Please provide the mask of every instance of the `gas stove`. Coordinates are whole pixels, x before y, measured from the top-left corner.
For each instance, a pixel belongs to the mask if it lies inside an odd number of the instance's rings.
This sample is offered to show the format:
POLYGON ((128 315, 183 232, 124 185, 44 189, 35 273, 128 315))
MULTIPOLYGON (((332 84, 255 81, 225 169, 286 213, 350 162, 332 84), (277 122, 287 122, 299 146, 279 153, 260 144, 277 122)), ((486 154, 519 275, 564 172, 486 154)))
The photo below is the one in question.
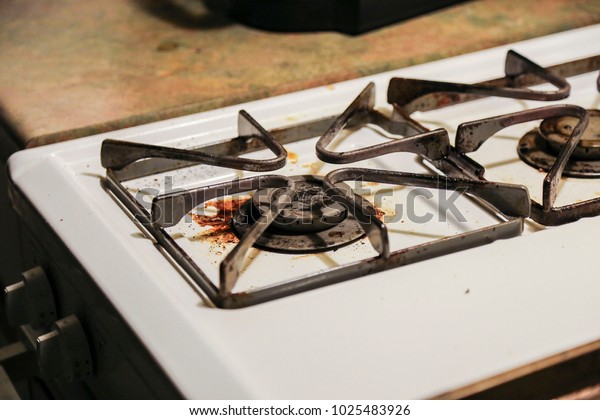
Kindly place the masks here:
POLYGON ((599 51, 595 45, 600 26, 594 26, 315 89, 16 153, 9 161, 13 203, 39 243, 38 269, 7 290, 9 318, 24 328, 31 352, 37 352, 42 376, 52 389, 68 395, 71 390, 101 397, 140 395, 198 398, 403 398, 466 397, 600 348, 598 331, 600 286, 587 266, 593 261, 600 209, 599 51), (33 320, 16 314, 30 284, 45 284, 44 317, 34 310, 33 320))

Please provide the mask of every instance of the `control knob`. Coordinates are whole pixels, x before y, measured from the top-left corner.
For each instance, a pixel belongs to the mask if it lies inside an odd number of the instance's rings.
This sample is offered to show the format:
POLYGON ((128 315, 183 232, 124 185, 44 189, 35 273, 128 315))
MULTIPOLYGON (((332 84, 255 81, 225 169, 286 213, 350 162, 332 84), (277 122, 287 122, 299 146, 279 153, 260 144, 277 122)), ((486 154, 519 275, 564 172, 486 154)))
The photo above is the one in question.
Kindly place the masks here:
POLYGON ((38 361, 42 375, 47 380, 55 380, 59 382, 66 383, 82 380, 92 375, 92 362, 88 340, 80 322, 74 314, 52 323, 51 331, 37 338, 37 349, 38 361))
POLYGON ((47 326, 57 319, 55 301, 48 279, 44 271, 41 267, 35 267, 22 273, 21 276, 22 280, 4 288, 5 308, 8 322, 11 326, 15 326, 30 324, 35 328, 39 328, 47 326))

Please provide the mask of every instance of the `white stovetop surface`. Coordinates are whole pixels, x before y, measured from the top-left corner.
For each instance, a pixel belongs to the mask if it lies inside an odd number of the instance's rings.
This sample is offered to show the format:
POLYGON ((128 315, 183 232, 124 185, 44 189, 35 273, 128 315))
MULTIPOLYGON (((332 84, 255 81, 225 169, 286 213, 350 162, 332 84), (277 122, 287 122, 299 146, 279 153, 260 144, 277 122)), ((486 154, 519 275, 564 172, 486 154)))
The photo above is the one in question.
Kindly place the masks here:
MULTIPOLYGON (((597 217, 562 226, 540 230, 529 224, 522 236, 240 310, 221 310, 207 307, 175 269, 137 228, 99 185, 104 172, 98 160, 101 140, 111 138, 185 147, 235 136, 235 115, 242 107, 269 129, 342 111, 370 80, 377 82, 379 106, 386 107, 385 93, 389 78, 395 76, 470 82, 501 77, 505 52, 511 47, 540 64, 549 65, 600 53, 600 24, 542 38, 325 87, 16 153, 9 161, 10 176, 76 256, 187 398, 422 398, 431 397, 600 338, 600 280, 593 271, 600 228, 597 217)), ((546 104, 499 99, 487 99, 414 117, 433 126, 442 120, 452 132, 459 122, 546 104)), ((600 97, 594 88, 595 73, 572 78, 573 101, 587 107, 600 107, 600 97)), ((514 167, 498 172, 498 166, 515 164, 485 147, 481 160, 497 164, 489 177, 508 182, 514 167)), ((596 196, 600 181, 571 182, 577 200, 596 196)), ((508 130, 494 142, 517 134, 525 132, 523 125, 515 131, 508 130)), ((253 275, 269 275, 269 263, 253 275)), ((305 270, 307 266, 299 262, 297 268, 284 267, 286 271, 305 270)), ((540 184, 530 192, 533 198, 539 196, 540 184)))

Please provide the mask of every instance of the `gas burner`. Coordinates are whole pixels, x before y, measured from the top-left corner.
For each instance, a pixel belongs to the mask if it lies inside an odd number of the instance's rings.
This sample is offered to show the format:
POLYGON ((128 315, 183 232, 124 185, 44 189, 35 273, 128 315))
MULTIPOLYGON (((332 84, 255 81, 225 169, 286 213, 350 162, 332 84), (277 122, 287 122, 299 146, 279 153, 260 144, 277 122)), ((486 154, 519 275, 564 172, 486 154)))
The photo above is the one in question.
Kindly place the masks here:
MULTIPOLYGON (((333 199, 323 183, 323 177, 309 175, 289 177, 294 183, 292 199, 290 206, 286 208, 275 218, 270 226, 256 242, 254 246, 276 252, 291 253, 312 253, 335 249, 344 246, 362 238, 365 234, 355 217, 349 214, 345 207, 333 199)), ((273 195, 278 190, 270 188, 256 191, 250 200, 243 204, 235 214, 232 221, 233 227, 237 235, 241 238, 256 221, 268 211, 273 195)))
MULTIPOLYGON (((456 150, 461 156, 477 150, 492 136, 504 128, 521 123, 543 119, 547 121, 562 121, 562 132, 570 131, 568 139, 562 146, 556 137, 552 142, 555 146, 560 147, 558 156, 554 157, 543 183, 543 198, 542 203, 532 200, 531 205, 531 218, 538 223, 548 226, 559 225, 572 222, 584 217, 597 216, 600 212, 600 199, 596 198, 577 202, 559 207, 554 206, 558 192, 558 185, 571 156, 578 146, 589 124, 590 118, 589 113, 583 108, 572 105, 554 105, 545 107, 532 109, 464 123, 458 127, 455 140, 456 150), (572 128, 566 129, 570 124, 572 128)), ((519 143, 518 154, 525 153, 528 145, 519 143)), ((484 169, 479 174, 466 174, 474 178, 484 179, 484 169)), ((545 124, 552 126, 552 122, 545 124)))
MULTIPOLYGON (((578 122, 577 118, 570 116, 560 116, 544 119, 538 129, 530 131, 519 141, 518 154, 523 161, 536 168, 547 172, 551 169, 564 145, 566 144, 578 122)), ((563 176, 583 178, 600 178, 600 110, 588 110, 589 124, 566 164, 563 172, 563 176)))

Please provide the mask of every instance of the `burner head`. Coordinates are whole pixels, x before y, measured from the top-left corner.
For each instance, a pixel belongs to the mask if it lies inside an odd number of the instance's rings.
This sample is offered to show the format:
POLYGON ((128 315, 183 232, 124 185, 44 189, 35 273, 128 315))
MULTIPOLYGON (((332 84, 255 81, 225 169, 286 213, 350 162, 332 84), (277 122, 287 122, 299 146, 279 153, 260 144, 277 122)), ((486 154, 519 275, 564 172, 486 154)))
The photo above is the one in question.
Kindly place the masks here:
MULTIPOLYGON (((578 121, 575 117, 565 116, 544 119, 539 128, 528 133, 518 142, 518 154, 524 162, 534 167, 548 172, 551 168, 563 147, 567 142, 578 121)), ((600 177, 600 110, 588 110, 590 121, 588 126, 566 165, 563 176, 586 178, 595 178, 600 177)))
MULTIPOLYGON (((295 195, 290 207, 282 211, 267 230, 256 242, 254 246, 276 252, 295 253, 319 252, 335 249, 353 242, 364 236, 364 232, 357 221, 350 215, 345 207, 334 201, 324 187, 322 177, 306 175, 291 177, 295 184, 294 189, 295 195)), ((242 236, 247 230, 266 210, 272 199, 274 189, 265 189, 256 191, 251 200, 242 205, 233 218, 232 223, 234 230, 238 236, 242 236)))
MULTIPOLYGON (((331 199, 323 188, 322 181, 317 177, 292 177, 295 182, 294 192, 295 196, 290 208, 283 210, 281 214, 277 216, 272 226, 288 232, 303 233, 319 232, 335 226, 347 218, 347 209, 331 199)), ((272 193, 271 189, 257 191, 252 198, 254 206, 262 214, 265 205, 269 205, 272 193)))

